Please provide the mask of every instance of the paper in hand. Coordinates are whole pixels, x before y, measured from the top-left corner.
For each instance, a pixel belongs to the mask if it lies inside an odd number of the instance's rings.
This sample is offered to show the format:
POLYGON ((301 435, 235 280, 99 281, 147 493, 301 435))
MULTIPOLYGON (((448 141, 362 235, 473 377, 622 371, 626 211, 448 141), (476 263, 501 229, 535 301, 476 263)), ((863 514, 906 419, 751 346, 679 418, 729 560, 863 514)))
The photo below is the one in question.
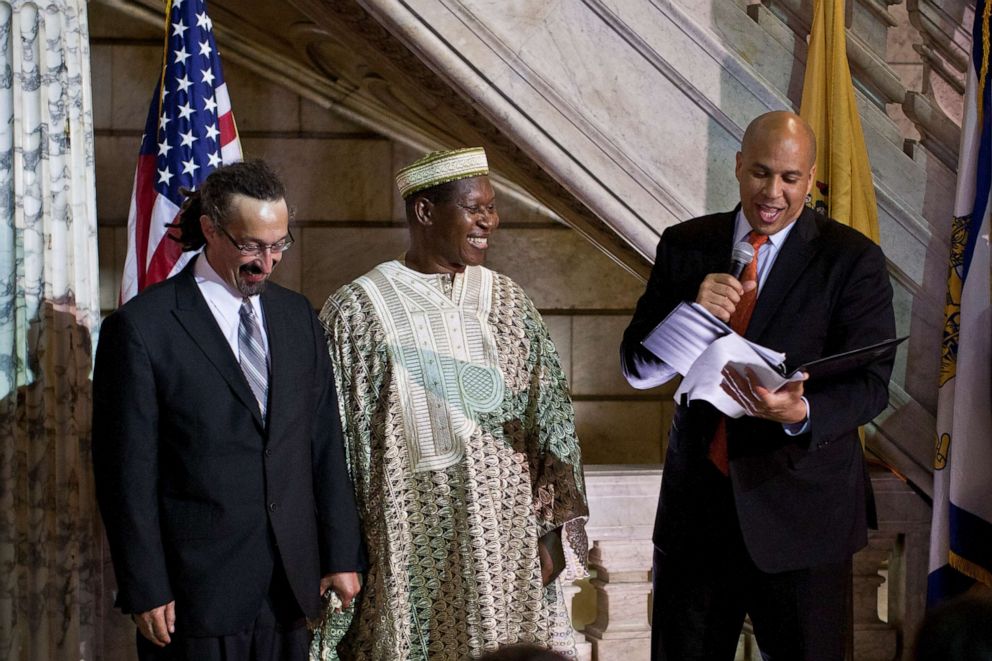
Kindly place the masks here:
POLYGON ((768 358, 772 358, 774 363, 781 363, 786 356, 762 348, 767 357, 762 357, 752 344, 736 334, 729 334, 715 341, 702 352, 685 375, 675 395, 676 401, 680 401, 684 394, 689 401, 705 400, 730 418, 741 418, 746 412, 735 400, 722 389, 721 384, 724 380, 721 372, 726 365, 745 376, 747 368, 751 368, 757 376, 760 383, 771 391, 777 390, 787 382, 803 380, 803 374, 799 372, 787 378, 769 365, 768 358))
POLYGON ((684 376, 688 373, 694 362, 714 341, 732 332, 729 327, 698 304, 681 303, 642 341, 642 345, 680 374, 684 376))

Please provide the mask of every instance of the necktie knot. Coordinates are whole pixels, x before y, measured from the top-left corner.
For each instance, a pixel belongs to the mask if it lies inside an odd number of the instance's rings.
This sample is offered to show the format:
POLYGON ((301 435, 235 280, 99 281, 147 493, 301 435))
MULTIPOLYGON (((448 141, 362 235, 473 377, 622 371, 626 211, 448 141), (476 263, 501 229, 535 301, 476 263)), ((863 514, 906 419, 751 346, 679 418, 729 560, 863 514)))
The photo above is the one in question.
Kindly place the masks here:
POLYGON ((752 231, 748 234, 747 241, 756 251, 769 240, 769 236, 752 231))

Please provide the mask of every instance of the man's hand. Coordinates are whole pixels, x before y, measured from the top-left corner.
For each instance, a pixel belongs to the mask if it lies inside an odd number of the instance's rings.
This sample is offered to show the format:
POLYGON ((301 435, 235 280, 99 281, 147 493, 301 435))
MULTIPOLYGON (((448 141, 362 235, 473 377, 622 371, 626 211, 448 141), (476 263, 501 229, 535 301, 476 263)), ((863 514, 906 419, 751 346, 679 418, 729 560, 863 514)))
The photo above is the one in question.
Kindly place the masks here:
POLYGON ((361 586, 357 572, 341 572, 327 574, 321 579, 320 586, 320 595, 325 597, 325 593, 330 589, 338 596, 342 604, 342 608, 348 608, 354 598, 361 591, 361 586))
POLYGON ((163 647, 171 642, 170 634, 175 633, 175 600, 164 605, 139 614, 132 615, 132 618, 141 634, 156 646, 163 647))
POLYGON ((565 568, 565 557, 561 539, 562 529, 558 528, 547 533, 538 540, 538 547, 542 576, 542 584, 546 586, 556 579, 565 568))
POLYGON ((729 323, 731 317, 744 292, 753 290, 758 284, 754 281, 747 281, 742 283, 732 276, 725 273, 711 273, 706 276, 700 285, 695 302, 701 305, 709 312, 723 321, 729 323))
POLYGON ((789 382, 774 392, 762 386, 755 372, 750 368, 746 369, 747 374, 743 375, 729 367, 724 367, 722 373, 724 380, 721 385, 723 390, 744 408, 745 412, 750 416, 774 421, 784 424, 795 424, 805 421, 807 414, 807 407, 802 398, 804 391, 803 383, 809 375, 804 373, 802 381, 789 382))

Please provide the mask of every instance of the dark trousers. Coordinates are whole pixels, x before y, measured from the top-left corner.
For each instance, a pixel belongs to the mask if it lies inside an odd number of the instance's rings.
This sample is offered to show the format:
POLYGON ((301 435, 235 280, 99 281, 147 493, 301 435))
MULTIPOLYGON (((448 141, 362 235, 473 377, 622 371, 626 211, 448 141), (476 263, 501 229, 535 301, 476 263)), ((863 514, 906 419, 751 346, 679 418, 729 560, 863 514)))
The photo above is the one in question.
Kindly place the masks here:
POLYGON ((713 496, 705 546, 690 556, 670 556, 655 547, 652 628, 652 661, 730 661, 734 659, 745 616, 750 616, 759 648, 765 661, 844 661, 850 634, 852 561, 774 574, 763 572, 754 565, 745 547, 735 509, 729 480, 715 469, 700 477, 711 483, 713 496))
MULTIPOLYGON (((172 642, 163 648, 154 645, 138 633, 137 638, 138 657, 140 661, 304 661, 308 659, 310 636, 304 616, 297 603, 279 562, 277 562, 268 594, 264 600, 254 623, 242 630, 231 634, 214 637, 200 637, 184 636, 179 629, 171 636, 172 642)), ((177 611, 182 605, 176 604, 177 611)))

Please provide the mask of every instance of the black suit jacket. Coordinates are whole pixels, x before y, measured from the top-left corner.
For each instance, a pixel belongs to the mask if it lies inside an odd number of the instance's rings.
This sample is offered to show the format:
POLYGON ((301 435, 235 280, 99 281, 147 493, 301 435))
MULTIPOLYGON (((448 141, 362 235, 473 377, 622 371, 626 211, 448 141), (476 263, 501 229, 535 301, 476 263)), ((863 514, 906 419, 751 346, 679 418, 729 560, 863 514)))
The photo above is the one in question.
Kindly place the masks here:
POLYGON ((322 573, 360 570, 363 562, 360 531, 352 486, 346 468, 339 416, 326 341, 307 299, 270 282, 261 298, 270 352, 269 423, 263 426, 256 401, 234 355, 195 282, 192 263, 177 276, 149 288, 108 317, 102 324, 94 372, 93 453, 97 495, 109 541, 119 589, 117 604, 124 612, 139 613, 176 599, 177 626, 187 635, 218 636, 241 630, 253 622, 279 559, 302 611, 312 617, 319 611, 319 583, 322 573))
MULTIPOLYGON (((874 519, 874 505, 857 429, 880 413, 887 404, 891 358, 839 377, 807 380, 804 391, 811 410, 810 430, 796 437, 786 435, 781 424, 750 417, 728 419, 727 430, 732 489, 743 538, 754 563, 765 572, 777 572, 843 561, 867 543, 867 522, 874 519)), ((795 223, 760 292, 745 337, 786 354, 789 367, 893 337, 895 329, 891 287, 882 250, 858 232, 806 209, 795 223)), ((681 301, 694 301, 700 284, 707 273, 728 272, 736 211, 697 218, 669 228, 663 233, 649 282, 623 339, 622 352, 627 363, 635 355, 658 362, 639 342, 681 301)), ((705 402, 677 406, 670 435, 654 537, 655 545, 668 554, 690 553, 708 538, 707 501, 713 497, 699 483, 700 471, 707 468, 707 449, 720 413, 705 402)))

